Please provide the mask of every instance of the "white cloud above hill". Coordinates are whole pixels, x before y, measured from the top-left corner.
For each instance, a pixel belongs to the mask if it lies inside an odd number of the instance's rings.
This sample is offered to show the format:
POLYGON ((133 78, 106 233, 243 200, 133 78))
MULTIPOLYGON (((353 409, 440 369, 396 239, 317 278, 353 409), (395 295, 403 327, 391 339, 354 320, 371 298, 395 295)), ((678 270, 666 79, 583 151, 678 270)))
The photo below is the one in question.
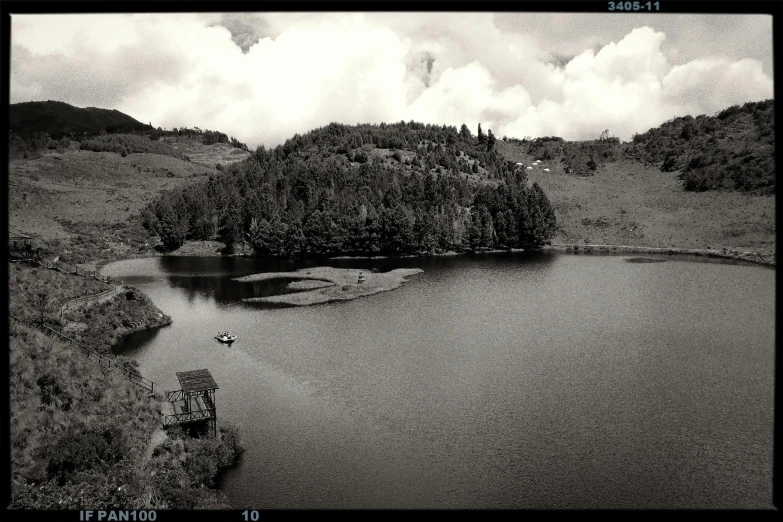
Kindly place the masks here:
MULTIPOLYGON (((168 128, 186 126, 220 130, 252 145, 275 145, 294 135, 334 121, 347 123, 413 120, 458 126, 465 122, 475 131, 478 122, 499 137, 557 135, 569 139, 592 139, 607 129, 624 140, 677 115, 713 113, 728 106, 773 97, 773 80, 765 68, 772 46, 771 33, 747 35, 756 41, 753 46, 735 38, 727 41, 721 53, 698 54, 699 38, 679 36, 671 16, 665 20, 678 40, 672 45, 664 32, 655 28, 656 16, 645 19, 649 24, 626 28, 622 37, 608 37, 597 23, 587 39, 584 26, 575 31, 566 23, 573 15, 550 14, 552 31, 562 33, 556 45, 552 33, 541 33, 542 15, 515 14, 515 25, 509 29, 509 19, 489 13, 235 13, 227 14, 63 15, 12 16, 11 103, 52 99, 77 105, 119 109, 141 121, 168 128), (767 48, 756 42, 766 38, 767 48)), ((736 17, 761 19, 757 27, 766 27, 764 17, 736 17)))

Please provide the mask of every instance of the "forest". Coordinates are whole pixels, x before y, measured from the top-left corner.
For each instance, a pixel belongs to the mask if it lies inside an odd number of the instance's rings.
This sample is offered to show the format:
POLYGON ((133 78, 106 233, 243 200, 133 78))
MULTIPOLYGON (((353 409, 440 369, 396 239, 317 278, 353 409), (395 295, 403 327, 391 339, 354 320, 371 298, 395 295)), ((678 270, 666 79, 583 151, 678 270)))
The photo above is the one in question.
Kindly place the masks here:
POLYGON ((495 139, 490 130, 473 135, 464 124, 461 128, 400 122, 391 124, 349 126, 335 123, 292 138, 273 149, 258 148, 252 156, 204 182, 163 194, 145 209, 142 216, 145 227, 159 236, 164 245, 174 249, 188 240, 221 239, 229 252, 240 242, 248 242, 260 256, 309 257, 340 255, 429 254, 452 250, 462 252, 492 249, 537 248, 547 243, 556 232, 555 214, 546 195, 536 183, 529 187, 525 171, 502 158, 494 149, 495 139))

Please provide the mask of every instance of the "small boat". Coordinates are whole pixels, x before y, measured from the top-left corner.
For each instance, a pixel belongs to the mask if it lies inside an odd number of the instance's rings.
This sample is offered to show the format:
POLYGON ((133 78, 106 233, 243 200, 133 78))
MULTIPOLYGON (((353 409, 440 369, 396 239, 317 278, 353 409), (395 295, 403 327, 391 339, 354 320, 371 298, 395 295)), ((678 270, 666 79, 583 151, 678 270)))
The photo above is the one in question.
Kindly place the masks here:
POLYGON ((231 343, 233 342, 238 338, 234 335, 229 334, 225 333, 227 334, 222 334, 215 336, 216 337, 214 338, 223 343, 231 343))

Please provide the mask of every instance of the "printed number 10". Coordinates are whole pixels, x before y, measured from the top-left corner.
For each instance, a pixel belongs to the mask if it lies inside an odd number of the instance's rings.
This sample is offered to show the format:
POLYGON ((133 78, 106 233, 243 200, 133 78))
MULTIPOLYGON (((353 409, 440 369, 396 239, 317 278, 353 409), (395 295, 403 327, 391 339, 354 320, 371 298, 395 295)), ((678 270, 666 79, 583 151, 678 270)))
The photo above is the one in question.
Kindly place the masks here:
POLYGON ((255 510, 249 511, 250 510, 245 510, 242 514, 244 518, 245 521, 257 522, 259 519, 259 512, 255 510))

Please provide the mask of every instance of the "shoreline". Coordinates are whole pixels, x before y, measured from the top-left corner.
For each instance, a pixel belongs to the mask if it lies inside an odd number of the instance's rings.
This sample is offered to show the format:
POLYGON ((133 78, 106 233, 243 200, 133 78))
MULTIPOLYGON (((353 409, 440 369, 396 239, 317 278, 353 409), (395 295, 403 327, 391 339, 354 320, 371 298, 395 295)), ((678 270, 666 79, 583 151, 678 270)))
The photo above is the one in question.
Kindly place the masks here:
MULTIPOLYGON (((653 247, 630 245, 563 243, 552 243, 533 250, 520 248, 483 250, 472 252, 457 252, 452 250, 440 253, 420 254, 412 254, 401 256, 375 255, 344 255, 322 258, 326 260, 371 260, 401 258, 432 257, 446 257, 502 253, 535 252, 591 253, 600 254, 634 253, 643 254, 682 255, 741 261, 756 265, 776 267, 776 255, 726 248, 722 249, 670 247, 653 247)), ((162 252, 151 250, 134 252, 134 255, 127 255, 86 263, 79 264, 100 273, 103 267, 111 263, 133 259, 171 256, 176 257, 186 256, 201 257, 237 257, 254 258, 254 254, 246 252, 231 254, 223 254, 215 251, 220 249, 222 244, 214 241, 189 242, 180 249, 170 252, 162 252)))
POLYGON ((775 254, 763 254, 747 251, 741 251, 724 248, 720 250, 714 249, 694 249, 671 247, 650 247, 626 245, 591 244, 549 244, 542 249, 548 251, 571 253, 593 253, 602 254, 629 253, 675 255, 685 255, 697 257, 703 257, 741 261, 757 265, 776 267, 775 254))

